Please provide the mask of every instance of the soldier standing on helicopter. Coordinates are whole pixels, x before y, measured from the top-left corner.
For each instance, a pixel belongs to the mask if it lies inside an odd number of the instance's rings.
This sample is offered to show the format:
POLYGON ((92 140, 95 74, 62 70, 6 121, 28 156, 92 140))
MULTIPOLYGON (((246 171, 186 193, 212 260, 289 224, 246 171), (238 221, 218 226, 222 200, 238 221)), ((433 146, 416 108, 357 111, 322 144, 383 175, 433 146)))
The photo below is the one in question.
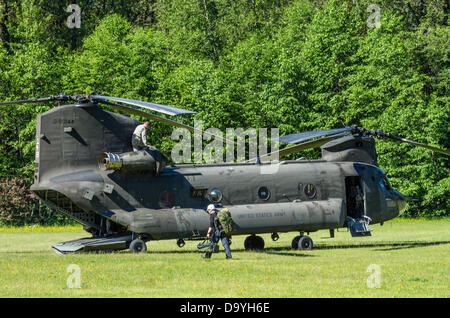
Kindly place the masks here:
POLYGON ((133 147, 133 151, 137 151, 146 149, 150 146, 147 145, 146 130, 149 128, 150 124, 147 120, 144 124, 138 125, 135 129, 133 133, 131 141, 133 147))

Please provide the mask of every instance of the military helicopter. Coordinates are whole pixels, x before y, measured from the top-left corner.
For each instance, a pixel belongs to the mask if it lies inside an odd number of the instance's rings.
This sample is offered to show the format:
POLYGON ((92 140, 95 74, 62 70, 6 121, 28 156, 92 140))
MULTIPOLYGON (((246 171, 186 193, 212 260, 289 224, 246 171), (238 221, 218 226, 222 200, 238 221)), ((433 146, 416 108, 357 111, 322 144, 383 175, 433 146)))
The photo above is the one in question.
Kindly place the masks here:
POLYGON ((348 228, 352 236, 368 236, 372 233, 369 224, 381 223, 396 217, 400 214, 408 198, 392 188, 385 174, 377 165, 374 137, 405 142, 450 156, 450 151, 398 137, 380 130, 372 131, 356 126, 294 134, 280 137, 278 141, 292 145, 268 154, 238 163, 168 165, 168 159, 157 149, 133 151, 131 141, 132 132, 140 122, 133 118, 103 109, 100 104, 108 105, 116 110, 187 129, 192 132, 207 134, 222 141, 229 142, 221 137, 147 111, 149 110, 173 116, 195 113, 188 110, 143 101, 92 94, 70 96, 63 93, 59 95, 36 99, 2 102, 0 105, 57 102, 59 106, 37 116, 34 184, 30 188, 44 204, 82 224, 92 237, 52 245, 56 253, 123 250, 128 249, 135 254, 147 251, 146 241, 174 239, 181 248, 186 241, 205 238, 209 223, 209 216, 204 209, 210 203, 229 208, 235 225, 234 235, 248 235, 244 243, 245 249, 264 249, 264 240, 256 234, 271 233, 272 240, 277 240, 282 232, 300 232, 291 243, 293 249, 308 250, 313 248, 313 241, 306 233, 326 229, 333 238, 335 229, 348 228), (322 147, 322 160, 306 160, 266 161, 273 155, 282 156, 315 147, 322 147), (273 167, 272 173, 261 173, 262 169, 273 167))

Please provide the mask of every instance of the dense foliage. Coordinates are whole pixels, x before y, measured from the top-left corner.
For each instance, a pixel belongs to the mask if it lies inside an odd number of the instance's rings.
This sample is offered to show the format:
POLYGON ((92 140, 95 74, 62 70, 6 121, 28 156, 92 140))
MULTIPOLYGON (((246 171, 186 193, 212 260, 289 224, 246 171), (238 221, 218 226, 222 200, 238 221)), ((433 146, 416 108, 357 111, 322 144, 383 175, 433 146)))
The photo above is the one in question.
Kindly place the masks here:
MULTIPOLYGON (((132 0, 124 1, 102 0, 59 1, 29 0, 0 0, 0 100, 12 100, 53 95, 63 91, 70 94, 94 91, 101 94, 149 100, 198 111, 193 118, 203 120, 204 127, 216 127, 224 131, 228 127, 279 127, 282 134, 318 129, 335 128, 356 124, 371 129, 380 129, 424 143, 449 148, 449 66, 450 32, 447 24, 449 5, 445 0, 378 0, 380 23, 374 27, 376 11, 370 10, 371 0, 275 0, 132 0), (81 28, 68 28, 66 6, 75 1, 81 9, 81 28)), ((419 200, 408 205, 407 216, 449 216, 450 181, 448 157, 408 145, 389 142, 378 142, 379 163, 397 190, 419 200)), ((35 117, 52 105, 19 105, 0 108, 0 181, 4 192, 13 177, 30 184, 33 172, 35 117)), ((151 138, 155 145, 167 152, 173 144, 170 140, 171 128, 155 123, 151 138)), ((8 209, 24 222, 29 222, 19 204, 5 208, 5 197, 1 201, 1 216, 8 209)), ((319 157, 318 150, 295 156, 319 157)), ((35 203, 32 214, 44 208, 35 203)), ((23 196, 24 204, 29 197, 23 196)))

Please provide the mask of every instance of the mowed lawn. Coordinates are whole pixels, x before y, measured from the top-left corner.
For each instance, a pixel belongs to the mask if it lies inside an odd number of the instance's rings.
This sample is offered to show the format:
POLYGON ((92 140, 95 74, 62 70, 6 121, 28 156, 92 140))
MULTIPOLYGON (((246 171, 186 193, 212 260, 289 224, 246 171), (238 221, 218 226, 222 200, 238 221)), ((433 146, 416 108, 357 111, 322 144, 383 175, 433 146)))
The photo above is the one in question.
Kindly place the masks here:
POLYGON ((373 236, 364 238, 352 238, 345 228, 335 233, 335 238, 331 239, 328 231, 319 231, 310 234, 315 246, 313 251, 291 251, 291 239, 299 233, 280 233, 280 239, 274 243, 269 234, 263 235, 267 248, 262 252, 248 252, 243 249, 244 236, 234 237, 232 245, 233 260, 225 260, 223 248, 209 260, 202 259, 196 248, 197 241, 187 241, 183 249, 177 246, 175 240, 147 242, 147 254, 133 255, 126 251, 106 254, 91 254, 57 255, 51 249, 51 244, 88 236, 80 227, 30 228, 0 228, 0 297, 227 297, 450 297, 450 220, 424 221, 398 219, 381 225, 372 225, 373 236), (68 288, 75 282, 73 268, 79 268, 80 288, 68 288))

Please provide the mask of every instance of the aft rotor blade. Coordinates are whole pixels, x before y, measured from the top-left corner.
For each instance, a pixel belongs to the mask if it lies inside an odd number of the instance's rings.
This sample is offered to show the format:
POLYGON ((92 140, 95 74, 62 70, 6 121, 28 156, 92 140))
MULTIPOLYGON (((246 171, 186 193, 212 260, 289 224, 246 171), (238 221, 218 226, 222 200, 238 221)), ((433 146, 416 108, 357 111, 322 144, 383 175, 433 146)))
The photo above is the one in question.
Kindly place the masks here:
MULTIPOLYGON (((298 152, 304 150, 319 147, 332 140, 346 136, 349 132, 344 132, 342 133, 306 142, 289 147, 270 153, 260 157, 260 161, 271 160, 275 156, 280 158, 286 155, 298 152)), ((255 162, 257 158, 252 158, 247 162, 255 162)))
POLYGON ((337 134, 345 132, 350 132, 352 131, 352 127, 347 127, 343 128, 325 130, 311 131, 307 132, 299 133, 292 134, 280 137, 278 140, 281 142, 289 144, 294 144, 308 140, 314 138, 331 135, 337 134))
POLYGON ((153 103, 134 100, 123 98, 113 97, 93 94, 89 94, 89 100, 97 102, 108 101, 108 100, 139 107, 173 116, 180 115, 189 114, 193 114, 196 112, 192 111, 183 109, 165 105, 153 103))
POLYGON ((49 96, 51 97, 37 98, 36 99, 20 100, 12 101, 0 102, 0 105, 10 105, 14 104, 31 103, 36 103, 47 102, 56 100, 60 100, 59 96, 49 96))
POLYGON ((114 103, 104 102, 106 104, 117 108, 127 113, 132 114, 146 118, 164 123, 175 127, 186 128, 192 133, 196 132, 201 134, 205 134, 215 138, 215 139, 223 142, 224 141, 228 143, 233 143, 233 142, 218 135, 207 132, 176 121, 172 120, 150 113, 146 112, 126 106, 114 103))

